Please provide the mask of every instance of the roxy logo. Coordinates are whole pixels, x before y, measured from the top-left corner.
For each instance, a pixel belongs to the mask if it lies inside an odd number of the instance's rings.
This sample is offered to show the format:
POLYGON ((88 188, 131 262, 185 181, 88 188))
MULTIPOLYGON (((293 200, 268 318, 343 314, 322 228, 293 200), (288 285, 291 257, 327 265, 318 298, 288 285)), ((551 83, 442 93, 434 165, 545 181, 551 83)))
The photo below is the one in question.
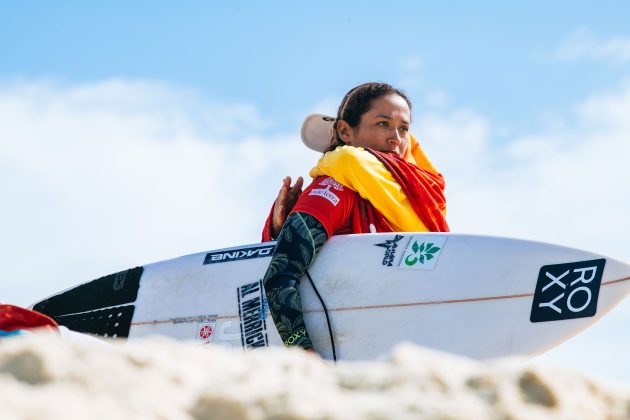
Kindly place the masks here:
POLYGON ((302 329, 298 331, 293 333, 288 339, 284 341, 285 346, 290 346, 294 344, 298 339, 306 336, 306 329, 302 329))
POLYGON ((605 259, 544 266, 540 269, 530 317, 531 322, 542 322, 587 317, 591 317, 596 314, 598 297, 601 280, 605 264, 605 259))
POLYGON ((229 251, 223 251, 208 253, 205 258, 203 264, 209 264, 226 262, 271 256, 274 249, 273 245, 229 251))

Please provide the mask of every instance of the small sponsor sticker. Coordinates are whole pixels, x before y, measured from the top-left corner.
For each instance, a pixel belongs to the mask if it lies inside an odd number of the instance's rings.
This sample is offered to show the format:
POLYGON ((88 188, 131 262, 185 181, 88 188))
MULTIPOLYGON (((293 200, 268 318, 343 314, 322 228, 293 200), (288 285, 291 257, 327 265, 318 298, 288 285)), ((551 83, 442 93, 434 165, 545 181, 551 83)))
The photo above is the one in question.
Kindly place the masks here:
POLYGON ((212 342, 216 328, 216 322, 203 322, 198 325, 197 332, 196 341, 202 344, 208 344, 212 342))
POLYGON ((262 283, 262 279, 258 281, 246 284, 237 288, 237 296, 239 312, 241 339, 242 348, 255 348, 268 346, 268 338, 266 328, 266 312, 268 308, 262 283))
POLYGON ((446 237, 424 236, 412 236, 408 242, 398 266, 400 268, 422 270, 433 270, 438 260, 447 238, 446 237))
POLYGON ((401 235, 395 235, 395 237, 382 243, 374 244, 377 246, 382 247, 386 249, 382 262, 382 265, 387 266, 393 266, 394 261, 397 247, 398 247, 398 242, 405 237, 401 235))
POLYGON ((530 318, 530 322, 543 322, 588 317, 596 315, 599 290, 606 259, 597 259, 586 261, 549 265, 541 267, 538 278, 532 306, 530 318))
POLYGON ((230 250, 213 252, 206 254, 203 264, 205 265, 243 260, 266 257, 270 257, 273 253, 275 245, 265 245, 235 250, 230 250))
POLYGON ((432 236, 414 235, 406 237, 401 235, 397 235, 392 239, 375 245, 386 249, 383 259, 382 264, 386 266, 391 266, 402 269, 427 270, 433 270, 435 267, 448 237, 436 236, 432 236), (405 237, 404 245, 400 246, 403 243, 398 243, 405 237))

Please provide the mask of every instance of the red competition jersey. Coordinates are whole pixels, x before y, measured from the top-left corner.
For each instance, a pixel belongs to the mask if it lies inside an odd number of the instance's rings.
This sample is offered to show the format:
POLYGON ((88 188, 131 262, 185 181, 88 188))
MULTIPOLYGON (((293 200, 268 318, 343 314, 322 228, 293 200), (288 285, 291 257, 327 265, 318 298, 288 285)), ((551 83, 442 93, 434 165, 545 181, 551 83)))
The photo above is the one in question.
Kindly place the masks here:
POLYGON ((353 210, 357 205, 357 193, 349 188, 345 187, 329 176, 322 176, 315 179, 303 192, 291 212, 301 212, 309 214, 317 219, 325 228, 329 237, 335 234, 346 234, 353 233, 353 225, 352 221, 353 210))
MULTIPOLYGON (((317 219, 325 228, 329 237, 333 235, 370 232, 369 224, 374 225, 374 230, 380 232, 391 232, 392 229, 382 215, 365 200, 361 199, 355 191, 338 183, 334 178, 327 176, 319 176, 301 194, 291 213, 300 212, 309 214, 317 219)), ((263 231, 262 241, 268 241, 272 240, 270 233, 270 224, 273 211, 273 206, 263 231)))

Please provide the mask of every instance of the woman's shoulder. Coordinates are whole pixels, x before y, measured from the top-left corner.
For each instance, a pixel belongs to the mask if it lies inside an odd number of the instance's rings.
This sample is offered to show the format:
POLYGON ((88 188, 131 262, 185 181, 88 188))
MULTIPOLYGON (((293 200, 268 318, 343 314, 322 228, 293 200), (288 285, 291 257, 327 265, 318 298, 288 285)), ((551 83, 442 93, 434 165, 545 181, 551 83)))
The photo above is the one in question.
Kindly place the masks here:
POLYGON ((328 175, 333 177, 345 185, 352 187, 353 181, 356 177, 363 177, 366 173, 381 176, 386 176, 387 169, 377 158, 366 149, 352 146, 339 146, 334 150, 326 153, 320 159, 315 167, 310 172, 310 176, 315 177, 321 175, 328 175))
POLYGON ((351 164, 354 163, 362 163, 377 160, 374 156, 365 149, 361 147, 357 147, 346 145, 341 146, 333 150, 325 153, 322 159, 326 160, 330 162, 351 164))

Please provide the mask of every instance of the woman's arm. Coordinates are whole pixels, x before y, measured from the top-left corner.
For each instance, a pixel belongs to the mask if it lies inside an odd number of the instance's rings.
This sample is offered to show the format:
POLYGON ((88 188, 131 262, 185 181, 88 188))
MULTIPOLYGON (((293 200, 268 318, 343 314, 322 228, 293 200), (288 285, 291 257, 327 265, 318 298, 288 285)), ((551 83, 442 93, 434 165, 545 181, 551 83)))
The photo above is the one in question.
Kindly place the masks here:
POLYGON ((268 303, 272 317, 285 346, 299 346, 305 349, 312 349, 312 343, 304 323, 301 300, 299 292, 299 282, 306 269, 310 266, 328 237, 325 227, 314 217, 306 213, 297 212, 291 214, 286 221, 278 237, 277 244, 270 264, 263 280, 268 303))

